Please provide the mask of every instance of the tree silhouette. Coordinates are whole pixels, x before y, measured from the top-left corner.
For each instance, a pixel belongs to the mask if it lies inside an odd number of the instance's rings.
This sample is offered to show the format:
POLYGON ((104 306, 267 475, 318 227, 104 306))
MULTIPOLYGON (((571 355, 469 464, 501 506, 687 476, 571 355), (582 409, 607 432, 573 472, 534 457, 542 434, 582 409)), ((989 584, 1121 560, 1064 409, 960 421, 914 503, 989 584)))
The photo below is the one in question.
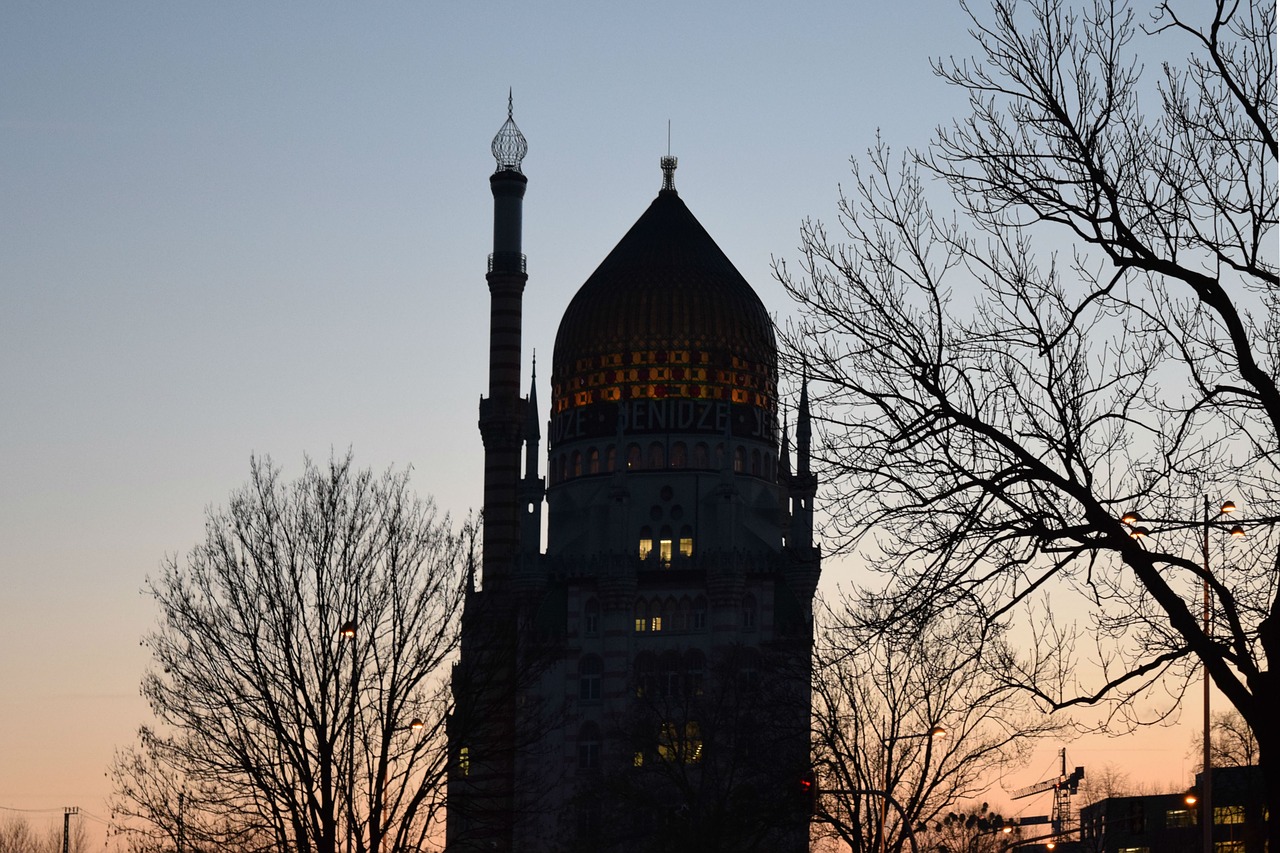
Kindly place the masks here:
POLYGON ((779 261, 775 272, 799 305, 800 317, 784 336, 790 357, 806 365, 821 438, 818 456, 827 491, 828 541, 861 554, 886 577, 884 625, 942 614, 971 621, 974 631, 1011 631, 1017 643, 985 646, 993 668, 1056 709, 1103 702, 1110 727, 1150 721, 1157 682, 1174 698, 1153 713, 1170 714, 1184 684, 1203 667, 1256 737, 1266 778, 1272 844, 1280 843, 1280 734, 1270 720, 1280 701, 1280 552, 1272 526, 1250 526, 1248 544, 1205 560, 1198 548, 1202 499, 1231 497, 1258 519, 1280 517, 1280 285, 1276 262, 1276 7, 1265 1, 1210 3, 1200 24, 1161 2, 1144 28, 1124 3, 996 0, 986 16, 971 13, 976 59, 936 63, 937 75, 968 95, 968 112, 940 128, 932 147, 897 159, 879 142, 855 168, 852 189, 840 204, 840 238, 813 221, 805 225, 798 271, 779 261), (1185 52, 1185 60, 1162 64, 1153 80, 1134 45, 1185 52), (1156 525, 1140 540, 1121 518, 1133 509, 1145 517, 1190 521, 1156 525), (935 213, 934 189, 949 190, 955 213, 935 213), (1211 601, 1208 631, 1201 612, 1205 588, 1211 601))
POLYGON ((141 687, 158 721, 141 729, 139 745, 118 754, 112 768, 116 824, 138 849, 191 851, 223 849, 374 853, 420 848, 442 809, 448 662, 456 647, 463 574, 472 542, 409 491, 407 474, 354 471, 350 454, 323 467, 308 462, 300 479, 286 484, 269 460, 252 460, 250 482, 222 509, 209 510, 204 540, 182 561, 170 557, 145 589, 159 607, 159 626, 143 640, 155 661, 141 687))

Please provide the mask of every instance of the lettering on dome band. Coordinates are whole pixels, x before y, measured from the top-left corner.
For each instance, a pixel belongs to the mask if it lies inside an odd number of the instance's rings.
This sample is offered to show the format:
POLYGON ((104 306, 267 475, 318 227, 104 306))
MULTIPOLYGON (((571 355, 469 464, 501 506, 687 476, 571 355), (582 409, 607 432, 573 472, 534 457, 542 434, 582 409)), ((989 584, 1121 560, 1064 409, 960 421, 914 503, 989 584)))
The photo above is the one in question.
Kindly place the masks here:
POLYGON ((775 420, 770 412, 754 406, 734 404, 722 401, 671 400, 638 400, 625 403, 600 403, 568 410, 554 415, 550 421, 549 440, 552 447, 570 441, 608 438, 621 433, 629 436, 662 433, 683 433, 751 439, 776 443, 775 420))

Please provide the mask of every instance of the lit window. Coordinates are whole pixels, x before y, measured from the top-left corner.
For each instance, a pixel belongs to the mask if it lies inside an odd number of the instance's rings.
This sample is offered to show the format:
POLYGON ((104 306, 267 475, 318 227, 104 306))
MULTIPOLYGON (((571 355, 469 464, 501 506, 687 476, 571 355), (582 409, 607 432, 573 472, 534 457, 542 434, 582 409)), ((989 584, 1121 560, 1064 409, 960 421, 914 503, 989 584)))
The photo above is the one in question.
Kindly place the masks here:
POLYGON ((1191 810, 1185 809, 1173 809, 1166 812, 1166 820, 1165 822, 1167 827, 1188 827, 1196 824, 1195 816, 1191 810))
POLYGON ((664 761, 690 764, 699 762, 702 756, 703 745, 700 733, 700 727, 696 721, 688 721, 683 726, 669 722, 663 724, 660 730, 657 752, 664 761))
POLYGON ((673 553, 673 542, 671 538, 664 538, 659 540, 659 559, 664 567, 670 567, 673 553))
POLYGON ((649 628, 648 612, 646 603, 642 600, 637 600, 635 607, 635 618, 634 623, 636 632, 641 633, 646 632, 649 628))
POLYGON ((683 557, 691 557, 693 552, 693 533, 692 529, 689 525, 685 525, 680 529, 679 547, 679 551, 683 557))
POLYGON ((644 762, 644 756, 642 752, 638 751, 634 753, 633 760, 633 766, 638 767, 643 766, 644 762))
POLYGON ((572 455, 572 476, 577 477, 582 475, 582 459, 580 451, 574 451, 572 455))
POLYGON ((1243 840, 1228 840, 1215 842, 1214 847, 1215 853, 1246 853, 1247 846, 1243 840))
POLYGON ((641 561, 647 560, 653 549, 653 534, 651 528, 647 526, 641 528, 639 543, 639 556, 641 561))
POLYGON ((638 469, 641 465, 641 451, 638 444, 630 444, 627 450, 627 467, 630 469, 638 469))
POLYGON ((1243 824, 1245 821, 1245 810, 1243 806, 1235 805, 1214 807, 1214 824, 1243 824))
POLYGON ((464 777, 469 775, 471 765, 470 758, 469 747, 464 746, 459 749, 457 766, 459 774, 464 777))
POLYGON ((660 615, 652 617, 651 622, 651 631, 658 632, 663 629, 663 619, 660 615))
POLYGON ((745 453, 743 448, 739 446, 734 449, 733 464, 733 470, 737 473, 743 472, 745 467, 745 453))
POLYGON ((589 453, 588 472, 591 474, 598 474, 600 471, 600 456, 598 448, 592 448, 589 453))

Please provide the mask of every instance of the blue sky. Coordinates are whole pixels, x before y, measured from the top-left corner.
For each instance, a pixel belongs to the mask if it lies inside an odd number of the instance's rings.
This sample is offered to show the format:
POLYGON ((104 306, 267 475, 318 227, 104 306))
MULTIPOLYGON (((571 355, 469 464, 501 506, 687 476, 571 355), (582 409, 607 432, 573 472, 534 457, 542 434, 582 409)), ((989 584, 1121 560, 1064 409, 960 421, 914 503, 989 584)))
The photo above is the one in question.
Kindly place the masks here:
POLYGON ((43 809, 74 805, 105 816, 105 765, 146 716, 136 688, 147 659, 137 643, 155 616, 137 590, 165 553, 184 552, 201 536, 204 511, 246 480, 250 454, 268 454, 296 475, 304 452, 320 459, 351 446, 362 466, 412 465, 414 487, 460 517, 479 504, 481 464, 475 405, 484 387, 487 298, 483 274, 490 241, 489 142, 505 117, 508 86, 515 88, 515 117, 529 141, 524 241, 531 275, 525 298, 525 362, 534 347, 548 362, 558 319, 573 293, 656 195, 669 122, 681 196, 772 309, 785 318, 789 305, 768 272, 771 255, 794 257, 804 217, 832 218, 849 157, 872 145, 878 128, 895 148, 926 143, 933 126, 958 113, 963 99, 931 76, 929 58, 970 52, 960 7, 945 0, 767 3, 440 3, 6 3, 0 6, 0 454, 0 619, 10 637, 0 660, 0 807, 43 809))

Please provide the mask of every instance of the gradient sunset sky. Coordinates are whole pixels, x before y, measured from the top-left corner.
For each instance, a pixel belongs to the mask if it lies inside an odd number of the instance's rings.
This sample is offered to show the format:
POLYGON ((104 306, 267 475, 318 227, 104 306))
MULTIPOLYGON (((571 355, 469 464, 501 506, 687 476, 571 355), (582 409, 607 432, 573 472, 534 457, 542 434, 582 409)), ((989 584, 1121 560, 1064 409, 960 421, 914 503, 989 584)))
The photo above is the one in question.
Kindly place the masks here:
MULTIPOLYGON (((488 299, 483 275, 491 236, 490 141, 506 116, 508 86, 514 87, 515 118, 529 141, 524 241, 530 276, 525 296, 525 365, 534 349, 547 366, 559 317, 571 296, 657 194, 670 121, 680 195, 780 319, 791 309, 769 272, 770 256, 795 258, 801 221, 809 215, 833 222, 839 182, 849 183, 848 159, 874 143, 877 129, 895 149, 927 143, 933 127, 963 110, 963 95, 933 78, 929 58, 971 53, 963 12, 950 0, 818 2, 476 3, 139 3, 6 3, 0 6, 0 546, 0 806, 43 818, 76 804, 92 819, 106 817, 106 765, 149 716, 137 688, 148 659, 138 643, 156 615, 139 590, 165 554, 186 552, 202 534, 204 511, 247 480, 250 454, 269 455, 295 476, 306 453, 320 460, 351 447, 362 467, 413 466, 413 485, 459 517, 479 505, 482 467, 475 404, 484 389, 488 299)), ((1186 728, 1068 749, 1073 764, 1126 764, 1135 782, 1188 782, 1186 728)), ((855 563, 829 565, 824 587, 865 579, 855 563)), ((1040 780, 1052 751, 1006 783, 1011 788, 1040 780)))

